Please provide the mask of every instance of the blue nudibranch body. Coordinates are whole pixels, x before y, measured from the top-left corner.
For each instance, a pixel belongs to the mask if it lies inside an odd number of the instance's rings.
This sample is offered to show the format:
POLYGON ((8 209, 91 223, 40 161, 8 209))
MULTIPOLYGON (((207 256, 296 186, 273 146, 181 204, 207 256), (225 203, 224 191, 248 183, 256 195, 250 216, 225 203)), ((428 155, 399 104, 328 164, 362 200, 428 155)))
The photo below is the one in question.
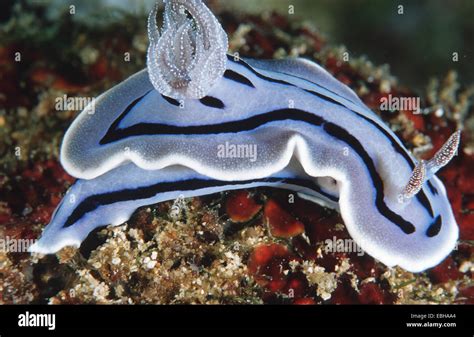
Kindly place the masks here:
MULTIPOLYGON (((459 132, 455 133, 432 160, 417 162, 392 131, 348 88, 315 63, 302 59, 271 61, 246 60, 227 55, 221 69, 196 72, 193 55, 204 50, 210 55, 219 55, 226 40, 220 35, 217 20, 206 20, 212 14, 199 0, 187 1, 168 1, 165 11, 166 25, 170 27, 187 38, 174 40, 164 33, 171 45, 152 56, 154 49, 150 47, 148 70, 141 71, 97 98, 93 114, 87 108, 79 115, 65 135, 61 153, 61 162, 67 171, 80 179, 69 190, 40 239, 31 249, 35 252, 53 253, 68 245, 78 246, 94 228, 110 224, 119 225, 128 219, 137 208, 182 196, 190 197, 234 189, 265 186, 289 189, 304 198, 339 210, 351 237, 369 254, 389 266, 398 265, 410 271, 417 272, 436 265, 444 259, 455 246, 458 236, 458 228, 442 182, 435 176, 435 172, 452 158, 459 144, 459 132), (192 27, 180 14, 178 5, 186 8, 193 17, 201 16, 202 29, 192 34, 192 27), (186 54, 186 62, 180 62, 180 53, 172 53, 176 44, 178 50, 190 43, 195 53, 186 54), (164 71, 163 66, 180 71, 164 71), (209 28, 214 34, 203 34, 209 28), (173 68, 173 61, 181 66, 173 68), (205 86, 196 85, 202 80, 205 86)), ((158 36, 153 29, 155 11, 151 17, 154 44, 158 44, 158 36)))

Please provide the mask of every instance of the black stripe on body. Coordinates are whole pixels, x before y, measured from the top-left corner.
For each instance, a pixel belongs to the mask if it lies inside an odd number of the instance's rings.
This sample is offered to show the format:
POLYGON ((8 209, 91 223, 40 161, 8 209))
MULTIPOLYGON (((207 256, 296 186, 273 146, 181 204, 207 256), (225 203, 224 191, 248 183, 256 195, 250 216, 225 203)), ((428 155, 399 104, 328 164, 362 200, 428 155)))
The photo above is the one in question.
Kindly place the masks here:
POLYGON ((164 99, 169 103, 173 105, 178 107, 180 106, 180 102, 175 99, 169 97, 164 95, 161 95, 163 99, 164 99))
POLYGON ((132 136, 162 134, 190 135, 201 134, 211 134, 234 133, 253 130, 270 122, 287 120, 302 121, 317 126, 322 126, 325 131, 332 136, 343 141, 353 148, 356 153, 360 156, 365 163, 371 177, 374 186, 376 190, 376 206, 381 214, 401 228, 404 232, 408 234, 413 232, 415 227, 410 223, 389 209, 384 202, 383 182, 379 175, 371 158, 357 139, 344 129, 332 123, 328 123, 321 117, 312 113, 297 109, 282 109, 250 117, 245 120, 228 122, 220 124, 189 126, 182 127, 164 124, 140 123, 125 129, 120 129, 106 135, 102 141, 105 143, 122 139, 132 136))
POLYGON ((438 190, 434 187, 430 180, 429 181, 428 179, 427 184, 430 190, 433 195, 437 195, 439 194, 438 190))
POLYGON ((217 98, 209 96, 205 96, 199 100, 203 105, 213 108, 220 109, 224 109, 225 106, 223 102, 217 98))
POLYGON ((433 237, 439 234, 442 224, 442 220, 441 215, 438 215, 436 218, 430 225, 426 232, 426 235, 429 237, 433 237))
MULTIPOLYGON (((251 66, 240 58, 237 62, 234 57, 230 55, 227 55, 228 60, 242 65, 248 69, 257 76, 265 80, 287 85, 296 86, 288 82, 272 78, 264 75, 258 72, 251 66)), ((356 105, 360 105, 360 102, 355 102, 348 98, 343 96, 332 90, 317 83, 305 78, 292 74, 284 73, 286 72, 276 71, 285 76, 294 78, 305 81, 313 85, 321 88, 342 99, 344 99, 356 105)), ((307 90, 306 88, 301 90, 307 90)), ((314 93, 313 91, 310 92, 314 93)))
MULTIPOLYGON (((396 152, 398 152, 406 161, 409 165, 413 171, 415 164, 412 160, 408 154, 403 148, 383 127, 367 117, 359 114, 360 116, 373 125, 388 138, 396 152)), ((417 199, 429 213, 431 217, 434 217, 434 213, 430 203, 422 188, 415 196, 417 199)), ((428 181, 429 185, 431 183, 428 181)))
POLYGON ((322 117, 316 115, 302 110, 294 109, 281 109, 250 117, 244 120, 233 121, 216 124, 188 126, 179 126, 157 123, 139 123, 123 129, 112 129, 104 136, 100 142, 101 145, 121 140, 132 136, 153 135, 202 135, 209 134, 236 133, 246 131, 250 131, 267 124, 271 122, 290 120, 305 122, 317 126, 321 126, 324 120, 322 117))
MULTIPOLYGON (((405 150, 384 127, 380 125, 374 120, 352 109, 346 105, 333 99, 323 94, 307 89, 299 88, 306 92, 337 105, 342 106, 361 117, 382 132, 386 138, 388 138, 394 149, 398 153, 406 160, 412 170, 415 168, 415 164, 411 158, 405 150)), ((267 81, 288 86, 298 87, 290 83, 282 80, 272 78, 268 76, 261 74, 240 58, 236 61, 232 56, 228 55, 228 60, 243 66, 255 75, 260 78, 267 81)), ((416 196, 417 199, 429 213, 431 217, 434 217, 434 213, 427 197, 423 190, 420 190, 416 196)), ((332 93, 341 98, 349 101, 355 104, 355 103, 342 96, 341 96, 327 88, 319 85, 308 80, 308 82, 312 83, 332 93)), ((286 74, 286 76, 291 76, 296 78, 300 78, 294 75, 286 74)))
MULTIPOLYGON (((164 124, 146 123, 139 123, 125 129, 117 129, 118 124, 140 99, 144 97, 144 96, 134 101, 119 117, 112 125, 105 136, 100 141, 101 145, 109 143, 133 136, 161 134, 201 134, 224 133, 234 133, 252 130, 269 122, 288 119, 299 121, 309 122, 314 125, 321 126, 324 120, 322 117, 296 109, 283 109, 264 114, 254 116, 242 121, 232 121, 217 125, 203 125, 182 127, 164 124), (291 114, 292 115, 284 118, 283 114, 291 114)), ((346 106, 325 95, 309 90, 303 89, 307 92, 332 103, 343 106, 376 127, 391 143, 394 149, 405 159, 412 169, 415 165, 409 155, 397 141, 380 125, 373 120, 364 115, 352 110, 346 106)), ((290 86, 295 86, 285 81, 274 79, 258 73, 257 71, 243 61, 237 62, 243 65, 255 74, 255 75, 268 81, 290 86)), ((425 193, 422 189, 416 196, 421 205, 425 208, 432 217, 434 217, 434 213, 430 203, 425 193)))
POLYGON ((91 212, 101 206, 108 205, 115 203, 133 200, 146 199, 152 198, 158 194, 173 191, 186 191, 197 190, 206 188, 231 186, 240 185, 244 186, 248 184, 261 182, 264 183, 273 183, 290 184, 311 189, 333 201, 338 203, 338 198, 325 192, 315 183, 305 179, 287 178, 264 178, 264 179, 241 181, 234 181, 234 182, 214 180, 192 179, 174 182, 161 182, 153 185, 135 188, 136 189, 128 189, 90 196, 85 199, 77 206, 64 223, 63 229, 71 226, 87 213, 91 212))
POLYGON ((388 219, 399 226, 403 231, 404 233, 409 234, 413 233, 415 229, 414 225, 404 219, 398 214, 389 209, 384 201, 383 186, 383 182, 380 176, 377 172, 375 166, 371 157, 365 150, 361 143, 357 139, 344 129, 333 123, 328 122, 323 124, 323 129, 330 135, 344 142, 353 148, 363 160, 369 172, 376 190, 377 191, 375 203, 378 210, 382 214, 388 219))
POLYGON ((228 79, 245 85, 250 87, 255 88, 255 87, 251 81, 244 76, 232 70, 228 69, 224 72, 224 77, 228 79))
MULTIPOLYGON (((105 138, 111 131, 112 130, 117 130, 120 123, 133 108, 145 97, 153 90, 150 90, 143 95, 139 97, 130 103, 127 107, 112 124, 104 137, 105 138)), ((102 140, 98 143, 102 145, 102 140)))

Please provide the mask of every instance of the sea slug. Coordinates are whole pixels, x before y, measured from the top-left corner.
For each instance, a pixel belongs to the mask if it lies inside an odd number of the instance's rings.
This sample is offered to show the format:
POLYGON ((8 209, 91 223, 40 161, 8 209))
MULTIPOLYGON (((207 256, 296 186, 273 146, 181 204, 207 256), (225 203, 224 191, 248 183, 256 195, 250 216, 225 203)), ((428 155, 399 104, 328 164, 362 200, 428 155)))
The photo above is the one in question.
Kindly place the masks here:
POLYGON ((187 197, 246 187, 269 186, 290 189, 307 199, 339 210, 350 235, 368 253, 388 266, 398 265, 410 271, 419 272, 440 263, 456 245, 458 229, 444 186, 434 173, 455 156, 460 140, 460 132, 455 132, 432 160, 417 162, 387 125, 363 104, 354 92, 315 63, 300 58, 272 61, 252 60, 226 55, 227 39, 217 20, 200 0, 165 0, 164 25, 161 36, 156 25, 156 8, 152 11, 149 21, 150 47, 148 53, 148 67, 105 93, 96 100, 93 112, 88 107, 78 116, 65 135, 61 151, 61 162, 67 172, 79 179, 65 196, 39 241, 30 250, 34 252, 53 253, 68 245, 79 246, 90 231, 99 226, 122 224, 139 207, 183 196, 187 197))

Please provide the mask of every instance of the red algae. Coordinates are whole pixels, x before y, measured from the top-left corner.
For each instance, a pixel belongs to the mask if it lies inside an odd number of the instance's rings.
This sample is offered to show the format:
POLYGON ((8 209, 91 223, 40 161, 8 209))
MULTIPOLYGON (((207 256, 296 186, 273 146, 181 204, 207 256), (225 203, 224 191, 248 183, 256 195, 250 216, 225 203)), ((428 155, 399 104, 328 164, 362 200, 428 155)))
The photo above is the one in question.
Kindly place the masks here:
POLYGON ((265 287, 272 292, 276 292, 282 289, 287 283, 287 277, 284 273, 284 270, 288 270, 290 260, 293 259, 286 246, 275 244, 270 244, 268 245, 262 245, 255 247, 248 260, 248 268, 250 273, 251 273, 258 284, 265 287))
POLYGON ((446 283, 450 280, 458 279, 462 277, 462 273, 458 271, 458 267, 454 261, 452 257, 447 257, 442 263, 435 267, 431 269, 428 273, 430 278, 434 284, 442 283, 446 283))
POLYGON ((338 282, 338 286, 332 295, 330 302, 332 304, 358 304, 358 295, 356 290, 352 287, 348 278, 343 278, 338 282))
POLYGON ((389 304, 393 303, 394 296, 391 294, 383 290, 377 285, 373 283, 368 283, 361 285, 359 294, 358 299, 360 304, 389 304))
POLYGON ((299 299, 309 295, 309 290, 308 292, 310 286, 308 281, 304 273, 300 272, 293 272, 289 274, 285 287, 282 289, 282 293, 287 295, 291 298, 299 299))
POLYGON ((305 228, 303 223, 297 220, 280 206, 276 201, 269 199, 265 204, 264 209, 264 213, 265 221, 269 227, 271 234, 276 237, 285 238, 290 238, 301 234, 304 232, 305 228))
POLYGON ((225 206, 226 213, 233 222, 247 222, 256 216, 261 209, 263 205, 258 204, 248 191, 242 190, 241 191, 231 192, 227 198, 225 206))
POLYGON ((464 153, 460 153, 458 157, 453 161, 452 165, 447 166, 440 174, 445 184, 455 217, 458 223, 460 231, 460 240, 474 240, 474 195, 472 191, 474 191, 474 172, 471 167, 474 167, 474 155, 468 155, 464 153))
POLYGON ((474 286, 470 286, 472 287, 464 288, 460 289, 459 293, 456 300, 456 303, 469 304, 474 304, 474 286))

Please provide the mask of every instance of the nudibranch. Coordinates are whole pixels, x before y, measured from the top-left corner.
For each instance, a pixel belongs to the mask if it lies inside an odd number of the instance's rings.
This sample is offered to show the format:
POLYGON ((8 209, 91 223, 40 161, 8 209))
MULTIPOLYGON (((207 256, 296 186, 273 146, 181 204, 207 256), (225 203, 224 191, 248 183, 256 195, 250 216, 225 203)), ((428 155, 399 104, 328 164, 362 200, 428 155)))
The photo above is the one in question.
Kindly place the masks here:
POLYGON ((268 61, 245 59, 226 55, 227 39, 219 23, 200 0, 166 0, 162 35, 156 27, 156 7, 149 18, 150 47, 148 54, 148 67, 98 97, 93 112, 89 106, 77 118, 66 133, 61 150, 61 162, 67 172, 79 179, 70 189, 57 209, 39 241, 30 250, 34 252, 53 253, 68 245, 78 246, 93 229, 100 226, 122 224, 139 207, 177 198, 203 195, 232 189, 265 186, 288 189, 307 199, 339 210, 349 233, 364 251, 388 266, 398 265, 409 271, 418 272, 438 264, 454 249, 458 236, 458 229, 444 186, 434 173, 455 156, 460 140, 460 133, 456 131, 431 160, 418 162, 385 123, 363 104, 354 92, 315 63, 302 59, 292 59, 268 61))

